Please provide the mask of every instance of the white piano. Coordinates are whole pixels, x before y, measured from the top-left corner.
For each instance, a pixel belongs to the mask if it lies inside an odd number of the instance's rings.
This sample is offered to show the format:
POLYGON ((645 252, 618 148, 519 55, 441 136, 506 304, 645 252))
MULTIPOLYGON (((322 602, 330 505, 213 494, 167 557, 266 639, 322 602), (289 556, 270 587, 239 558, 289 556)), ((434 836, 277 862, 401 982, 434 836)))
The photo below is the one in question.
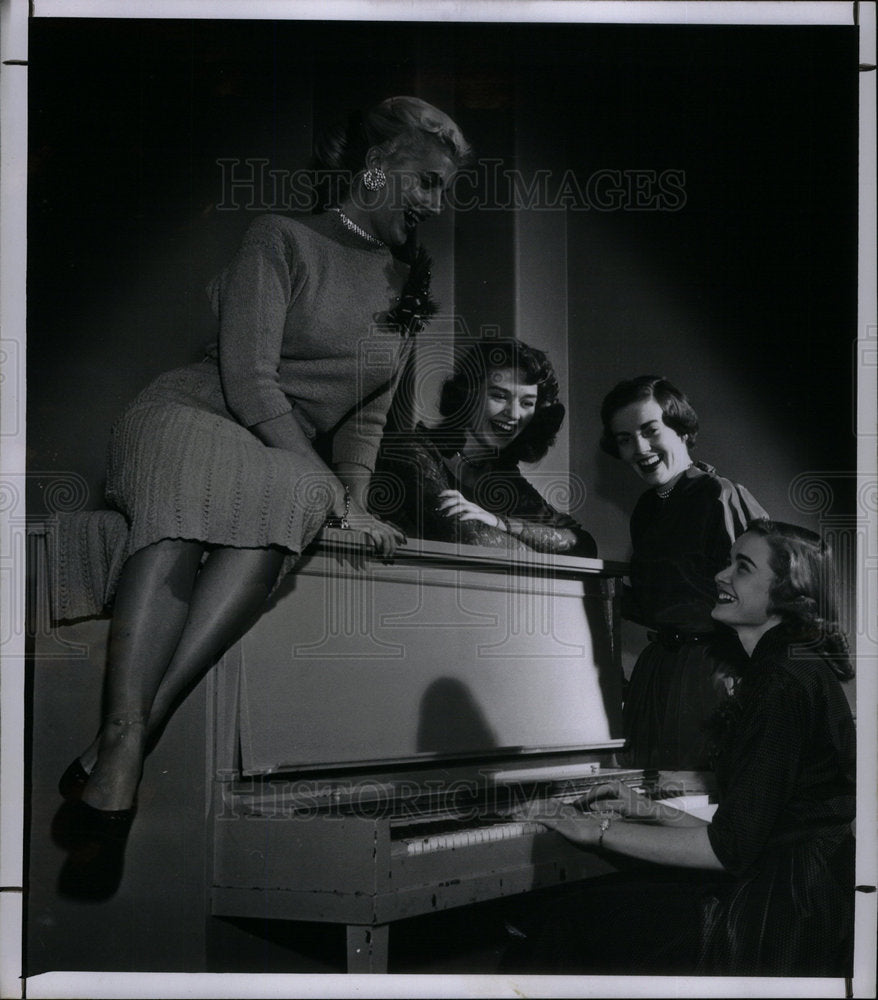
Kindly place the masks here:
POLYGON ((281 585, 267 614, 224 658, 214 676, 212 834, 210 909, 214 916, 335 922, 346 926, 348 972, 386 972, 390 926, 395 920, 606 873, 613 868, 597 854, 580 850, 538 824, 515 821, 514 808, 535 795, 570 802, 611 775, 638 785, 643 774, 614 768, 614 751, 622 745, 619 616, 622 564, 544 554, 508 555, 493 549, 411 540, 388 565, 371 558, 350 532, 326 531, 297 573, 281 585))

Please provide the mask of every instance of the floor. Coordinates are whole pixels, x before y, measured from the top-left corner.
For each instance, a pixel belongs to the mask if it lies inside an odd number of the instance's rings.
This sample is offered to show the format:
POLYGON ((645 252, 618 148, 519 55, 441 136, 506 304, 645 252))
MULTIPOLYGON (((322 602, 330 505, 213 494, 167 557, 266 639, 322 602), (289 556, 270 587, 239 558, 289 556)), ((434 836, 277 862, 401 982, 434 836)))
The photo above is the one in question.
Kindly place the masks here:
MULTIPOLYGON (((502 963, 512 952, 519 940, 515 926, 521 904, 514 901, 500 900, 408 919, 393 923, 390 934, 388 972, 395 974, 465 974, 486 975, 500 972, 502 963)), ((344 928, 337 925, 315 924, 223 918, 216 921, 208 960, 210 972, 292 973, 344 973, 345 950, 344 928)))

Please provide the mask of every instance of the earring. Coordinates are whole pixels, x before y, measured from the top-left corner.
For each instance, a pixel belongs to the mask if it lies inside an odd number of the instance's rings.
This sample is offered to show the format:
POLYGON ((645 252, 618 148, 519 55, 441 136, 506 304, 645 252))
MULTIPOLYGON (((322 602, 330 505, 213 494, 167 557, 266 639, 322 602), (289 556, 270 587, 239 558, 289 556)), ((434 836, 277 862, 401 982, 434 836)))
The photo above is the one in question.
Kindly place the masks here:
POLYGON ((366 188, 370 191, 377 191, 383 188, 386 184, 386 175, 379 166, 378 168, 369 168, 364 175, 363 182, 366 188))

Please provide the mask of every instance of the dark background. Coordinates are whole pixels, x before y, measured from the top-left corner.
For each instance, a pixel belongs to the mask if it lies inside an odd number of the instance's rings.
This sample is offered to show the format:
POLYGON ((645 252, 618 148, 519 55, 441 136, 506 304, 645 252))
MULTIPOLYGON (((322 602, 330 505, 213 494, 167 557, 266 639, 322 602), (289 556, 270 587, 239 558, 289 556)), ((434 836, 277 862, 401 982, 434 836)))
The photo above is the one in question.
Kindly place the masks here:
MULTIPOLYGON (((856 314, 857 40, 855 28, 702 26, 87 20, 31 20, 29 61, 28 402, 29 511, 35 518, 52 509, 54 481, 80 482, 76 503, 100 508, 107 433, 119 410, 157 373, 198 358, 215 331, 204 288, 230 257, 250 220, 276 203, 224 210, 220 160, 265 160, 269 169, 293 170, 307 163, 315 128, 391 94, 416 94, 454 115, 480 157, 523 172, 548 169, 552 187, 569 171, 583 184, 599 170, 677 170, 685 173, 685 204, 675 211, 503 208, 483 186, 481 210, 450 212, 422 232, 434 258, 437 299, 471 333, 490 326, 552 351, 570 414, 557 448, 531 476, 550 489, 569 472, 575 484, 570 505, 596 538, 605 559, 628 557, 627 520, 642 485, 632 472, 599 452, 597 414, 602 396, 618 380, 648 371, 664 374, 687 391, 702 420, 697 455, 749 488, 773 516, 830 530, 847 558, 856 524, 854 415, 856 314)), ((156 968, 162 955, 84 954, 78 940, 55 941, 46 925, 29 942, 32 963, 44 968, 156 968)), ((478 915, 444 916, 451 951, 477 938, 478 915)), ((208 956, 208 969, 233 972, 246 966, 240 939, 208 956)), ((191 968, 177 928, 162 928, 155 942, 173 937, 174 968, 191 968)), ((268 967, 269 933, 262 928, 249 960, 256 971, 268 967)), ((418 970, 416 931, 399 939, 418 970)), ((287 931, 271 960, 288 969, 287 931)), ((50 900, 31 922, 57 917, 50 900)), ((629 660, 644 638, 626 634, 629 660)), ((842 566, 853 594, 853 560, 842 566)), ((482 971, 461 958, 455 971, 482 971)))
POLYGON ((805 471, 854 470, 852 349, 856 314, 856 35, 853 27, 784 27, 163 21, 32 21, 31 25, 28 324, 29 467, 38 472, 74 471, 87 479, 90 506, 100 506, 104 449, 110 423, 123 405, 157 372, 198 358, 214 329, 203 286, 232 253, 242 230, 265 205, 223 212, 220 158, 265 159, 273 170, 304 167, 315 127, 392 93, 416 93, 453 113, 483 159, 573 171, 582 182, 599 169, 684 170, 686 203, 680 211, 462 211, 448 215, 422 238, 435 254, 439 299, 474 331, 488 324, 541 346, 557 337, 556 296, 533 309, 523 330, 518 300, 528 280, 566 290, 567 360, 554 352, 570 409, 571 468, 593 497, 577 510, 609 557, 624 557, 627 513, 640 487, 633 476, 598 455, 596 415, 602 395, 620 378, 656 369, 681 384, 702 416, 701 456, 749 487, 775 515, 796 519, 787 495, 791 479, 805 471), (564 234, 541 252, 520 251, 528 228, 546 222, 564 234), (533 329, 543 308, 553 330, 533 329), (525 146, 537 126, 541 145, 525 146))

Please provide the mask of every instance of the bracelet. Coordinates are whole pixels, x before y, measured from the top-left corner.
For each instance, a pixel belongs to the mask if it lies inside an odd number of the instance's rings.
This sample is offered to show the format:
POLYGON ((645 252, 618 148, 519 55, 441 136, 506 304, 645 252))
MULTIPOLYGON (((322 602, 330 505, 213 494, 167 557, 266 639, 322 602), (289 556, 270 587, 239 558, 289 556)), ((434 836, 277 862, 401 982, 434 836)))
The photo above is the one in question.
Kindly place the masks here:
POLYGON ((610 816, 602 816, 600 823, 600 831, 598 843, 597 845, 599 849, 603 848, 603 842, 604 836, 611 826, 612 820, 610 816))
POLYGON ((349 486, 344 485, 344 509, 341 516, 333 515, 328 516, 324 522, 326 526, 344 529, 350 529, 350 525, 349 516, 351 504, 351 494, 349 486))

